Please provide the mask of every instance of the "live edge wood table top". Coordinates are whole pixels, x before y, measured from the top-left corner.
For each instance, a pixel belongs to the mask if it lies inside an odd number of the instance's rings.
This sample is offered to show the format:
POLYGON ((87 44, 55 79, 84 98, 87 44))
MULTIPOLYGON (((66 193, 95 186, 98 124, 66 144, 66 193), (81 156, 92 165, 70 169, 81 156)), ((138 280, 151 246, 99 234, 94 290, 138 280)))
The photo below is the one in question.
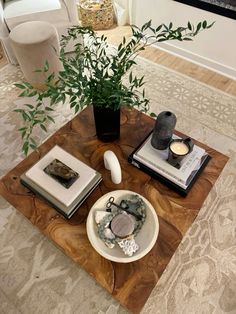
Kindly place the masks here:
POLYGON ((33 152, 5 176, 0 181, 0 194, 36 226, 63 251, 90 274, 122 304, 134 313, 139 313, 144 305, 186 232, 196 217, 205 199, 221 172, 227 161, 228 157, 196 141, 194 142, 204 148, 212 157, 205 169, 201 174, 187 197, 182 197, 138 169, 129 164, 127 160, 128 156, 153 128, 155 120, 135 110, 122 110, 121 121, 121 134, 120 139, 112 143, 104 143, 96 139, 92 110, 88 107, 79 114, 75 118, 60 129, 39 147, 38 151, 33 152), (125 189, 134 191, 146 197, 152 204, 156 211, 159 218, 160 228, 158 239, 155 245, 148 255, 136 262, 126 264, 110 262, 99 255, 91 246, 86 233, 86 219, 90 209, 97 199, 106 193, 118 189, 125 189), (44 201, 32 193, 20 183, 19 176, 34 164, 56 144, 100 172, 104 178, 102 182, 70 220, 66 220, 44 201), (109 171, 104 168, 103 155, 106 150, 112 150, 117 156, 120 162, 122 170, 122 182, 118 185, 112 184, 109 171))

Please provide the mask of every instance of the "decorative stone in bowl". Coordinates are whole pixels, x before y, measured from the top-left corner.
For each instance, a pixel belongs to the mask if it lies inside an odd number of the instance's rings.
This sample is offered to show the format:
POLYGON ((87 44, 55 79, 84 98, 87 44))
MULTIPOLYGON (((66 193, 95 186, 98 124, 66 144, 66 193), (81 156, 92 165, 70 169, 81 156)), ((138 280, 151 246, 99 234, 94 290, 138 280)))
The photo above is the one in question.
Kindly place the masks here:
POLYGON ((90 211, 87 220, 87 234, 90 242, 94 249, 103 257, 111 261, 122 263, 126 263, 135 261, 145 256, 153 247, 157 239, 159 231, 159 221, 155 210, 149 201, 139 194, 128 190, 115 190, 104 195, 94 203, 90 211), (119 208, 123 200, 130 202, 136 199, 139 201, 142 206, 135 212, 132 207, 123 210, 119 208), (117 212, 115 205, 110 204, 110 199, 114 199, 114 203, 118 205, 117 212), (111 242, 106 243, 106 237, 111 238, 111 242), (114 239, 118 234, 118 240, 114 239), (109 207, 107 211, 105 210, 109 207), (129 236, 127 235, 133 233, 129 236))

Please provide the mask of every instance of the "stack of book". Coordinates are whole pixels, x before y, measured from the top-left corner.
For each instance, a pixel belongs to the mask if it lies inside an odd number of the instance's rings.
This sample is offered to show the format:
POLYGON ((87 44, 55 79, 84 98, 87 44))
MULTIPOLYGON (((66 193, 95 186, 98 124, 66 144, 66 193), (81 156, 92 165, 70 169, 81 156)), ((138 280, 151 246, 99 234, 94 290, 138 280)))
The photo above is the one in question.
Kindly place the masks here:
MULTIPOLYGON (((196 145, 195 144, 191 153, 189 154, 182 160, 180 169, 176 168, 167 162, 168 156, 168 149, 164 150, 158 150, 151 146, 151 142, 152 132, 134 151, 128 158, 128 161, 135 166, 147 173, 151 176, 172 188, 178 192, 183 195, 187 195, 199 175, 206 165, 210 159, 210 157, 206 151, 202 148, 196 145)), ((176 139, 180 137, 174 135, 172 139, 176 139)))
POLYGON ((67 218, 69 218, 74 214, 89 195, 97 186, 102 179, 101 174, 64 150, 56 144, 48 153, 21 176, 21 182, 31 190, 45 199, 62 214, 67 218))

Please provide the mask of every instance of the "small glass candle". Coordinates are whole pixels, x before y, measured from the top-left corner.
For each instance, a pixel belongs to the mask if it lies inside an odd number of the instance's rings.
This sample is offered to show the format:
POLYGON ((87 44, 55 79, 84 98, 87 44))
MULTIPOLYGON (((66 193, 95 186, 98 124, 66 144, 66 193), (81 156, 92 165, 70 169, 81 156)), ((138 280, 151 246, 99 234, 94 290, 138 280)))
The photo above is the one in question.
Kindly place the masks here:
POLYGON ((191 139, 192 138, 186 138, 184 139, 176 139, 171 141, 169 145, 169 149, 167 162, 178 169, 180 169, 182 161, 185 157, 187 155, 192 151, 194 145, 191 139))
POLYGON ((170 145, 170 149, 173 154, 181 156, 185 155, 189 153, 189 146, 182 141, 173 141, 170 145))

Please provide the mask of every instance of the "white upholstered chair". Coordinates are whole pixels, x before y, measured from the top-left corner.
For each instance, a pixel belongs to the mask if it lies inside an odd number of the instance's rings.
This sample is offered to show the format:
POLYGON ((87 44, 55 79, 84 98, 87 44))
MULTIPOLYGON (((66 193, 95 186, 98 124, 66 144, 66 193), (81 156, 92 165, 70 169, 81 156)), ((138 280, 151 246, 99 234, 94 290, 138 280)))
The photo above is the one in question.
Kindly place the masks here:
POLYGON ((56 28, 58 32, 59 36, 66 33, 67 28, 73 25, 79 24, 76 4, 76 0, 4 0, 0 0, 0 38, 2 46, 7 58, 10 63, 16 64, 17 62, 16 58, 10 44, 9 38, 9 34, 12 29, 16 26, 22 23, 30 21, 45 21, 53 24, 56 28))

